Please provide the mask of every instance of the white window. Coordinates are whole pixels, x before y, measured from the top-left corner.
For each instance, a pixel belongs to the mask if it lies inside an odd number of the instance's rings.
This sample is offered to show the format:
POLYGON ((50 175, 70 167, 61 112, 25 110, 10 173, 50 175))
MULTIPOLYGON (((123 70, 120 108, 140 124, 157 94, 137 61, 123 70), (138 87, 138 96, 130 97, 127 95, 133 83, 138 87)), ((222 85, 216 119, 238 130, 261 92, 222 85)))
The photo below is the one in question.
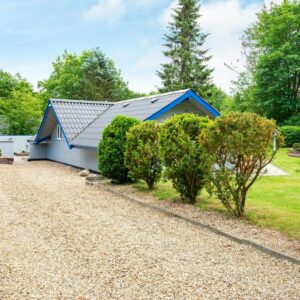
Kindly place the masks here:
POLYGON ((58 124, 57 129, 57 140, 61 140, 62 138, 61 128, 58 124))

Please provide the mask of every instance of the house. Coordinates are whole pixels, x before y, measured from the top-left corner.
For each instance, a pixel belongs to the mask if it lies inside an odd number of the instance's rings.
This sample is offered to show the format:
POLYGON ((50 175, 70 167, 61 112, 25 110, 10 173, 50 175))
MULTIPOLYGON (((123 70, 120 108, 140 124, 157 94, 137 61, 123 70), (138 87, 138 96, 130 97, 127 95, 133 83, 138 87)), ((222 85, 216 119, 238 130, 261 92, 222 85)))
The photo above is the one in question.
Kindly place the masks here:
POLYGON ((98 172, 97 154, 97 150, 103 129, 118 115, 122 115, 130 117, 134 117, 140 120, 155 120, 162 122, 176 114, 193 113, 214 118, 220 115, 219 112, 210 105, 191 89, 167 93, 117 102, 72 100, 50 99, 37 135, 34 141, 30 142, 30 160, 49 160, 59 162, 81 168, 86 168, 98 172))

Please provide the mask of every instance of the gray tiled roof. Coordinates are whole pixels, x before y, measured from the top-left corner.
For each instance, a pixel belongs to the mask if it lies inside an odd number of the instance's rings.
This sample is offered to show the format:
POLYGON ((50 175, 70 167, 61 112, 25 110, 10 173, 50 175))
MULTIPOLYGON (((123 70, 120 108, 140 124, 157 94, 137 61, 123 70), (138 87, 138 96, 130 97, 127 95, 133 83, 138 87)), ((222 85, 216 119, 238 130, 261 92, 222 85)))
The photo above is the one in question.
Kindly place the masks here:
POLYGON ((87 147, 96 148, 100 140, 103 129, 112 121, 112 119, 118 115, 123 115, 136 118, 140 120, 144 120, 148 118, 155 113, 167 105, 180 97, 186 93, 189 89, 168 93, 139 98, 117 102, 115 103, 108 109, 102 114, 92 123, 81 132, 71 143, 73 146, 82 147, 82 146, 87 147))
POLYGON ((91 101, 69 100, 51 99, 52 104, 63 128, 67 136, 69 143, 83 130, 97 118, 113 105, 108 102, 91 101))

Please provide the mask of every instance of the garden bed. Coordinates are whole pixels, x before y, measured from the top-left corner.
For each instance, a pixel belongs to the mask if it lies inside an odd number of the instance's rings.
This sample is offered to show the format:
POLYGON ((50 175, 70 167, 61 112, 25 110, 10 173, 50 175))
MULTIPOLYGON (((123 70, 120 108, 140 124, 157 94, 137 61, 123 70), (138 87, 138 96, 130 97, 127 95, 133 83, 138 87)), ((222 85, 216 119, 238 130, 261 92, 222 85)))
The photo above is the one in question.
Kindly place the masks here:
POLYGON ((297 151, 293 149, 289 149, 288 154, 290 157, 296 157, 300 158, 300 152, 297 151))
POLYGON ((11 164, 9 165, 13 164, 14 160, 14 158, 0 157, 0 164, 11 164))

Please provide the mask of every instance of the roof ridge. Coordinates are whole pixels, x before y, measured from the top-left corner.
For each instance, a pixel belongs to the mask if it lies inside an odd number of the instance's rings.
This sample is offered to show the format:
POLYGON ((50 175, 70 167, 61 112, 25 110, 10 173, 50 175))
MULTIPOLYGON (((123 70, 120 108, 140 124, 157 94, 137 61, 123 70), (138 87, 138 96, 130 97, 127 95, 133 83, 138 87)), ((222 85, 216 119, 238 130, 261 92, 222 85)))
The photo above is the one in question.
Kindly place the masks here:
POLYGON ((50 98, 50 101, 59 102, 68 103, 75 103, 92 104, 111 105, 116 103, 117 102, 112 102, 104 100, 103 101, 93 100, 80 100, 62 99, 58 99, 50 98))
POLYGON ((132 102, 130 101, 144 100, 157 97, 161 97, 176 94, 186 92, 192 89, 189 88, 188 89, 184 89, 170 92, 156 94, 142 97, 135 98, 124 100, 122 100, 114 102, 115 103, 132 102))

